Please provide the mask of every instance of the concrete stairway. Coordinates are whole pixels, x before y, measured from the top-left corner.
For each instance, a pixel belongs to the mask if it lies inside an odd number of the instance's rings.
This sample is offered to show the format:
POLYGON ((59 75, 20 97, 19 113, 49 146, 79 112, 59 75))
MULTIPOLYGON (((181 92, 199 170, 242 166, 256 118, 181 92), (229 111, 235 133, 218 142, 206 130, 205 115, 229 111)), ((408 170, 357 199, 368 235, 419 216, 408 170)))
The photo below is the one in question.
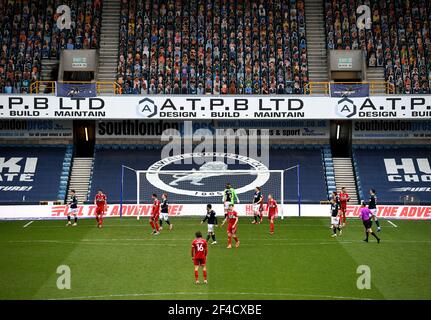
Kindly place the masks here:
MULTIPOLYGON (((118 60, 119 55, 118 51, 120 22, 120 0, 105 0, 103 4, 101 33, 101 37, 99 53, 99 59, 97 81, 110 82, 114 82, 116 77, 118 60)), ((114 89, 112 85, 106 85, 102 86, 99 86, 99 93, 114 93, 114 89)))
POLYGON ((358 204, 358 193, 354 173, 353 164, 351 158, 333 158, 334 170, 335 180, 337 192, 340 192, 341 188, 345 187, 351 199, 349 203, 352 204, 358 204))
MULTIPOLYGON (((54 78, 53 76, 53 70, 56 69, 58 70, 59 64, 59 60, 53 59, 42 59, 41 64, 41 69, 40 80, 43 81, 57 81, 57 74, 54 78)), ((51 85, 43 82, 42 81, 39 87, 39 93, 44 93, 45 89, 47 89, 47 85, 49 90, 53 90, 50 92, 54 92, 55 88, 51 87, 48 87, 51 85)))
POLYGON ((73 161, 69 183, 68 194, 68 200, 69 198, 69 194, 72 189, 76 191, 76 195, 80 204, 87 200, 88 196, 89 186, 89 181, 90 181, 93 164, 93 158, 74 158, 73 161))
MULTIPOLYGON (((307 0, 305 3, 306 29, 308 52, 308 56, 309 78, 310 82, 329 82, 328 66, 325 31, 324 7, 323 0, 307 0)), ((324 94, 324 85, 317 85, 312 86, 312 94, 324 94)))
POLYGON ((384 84, 385 80, 384 69, 383 67, 368 67, 366 71, 366 73, 367 81, 372 83, 373 82, 378 82, 375 84, 371 84, 370 93, 373 95, 379 95, 386 94, 386 89, 384 84))

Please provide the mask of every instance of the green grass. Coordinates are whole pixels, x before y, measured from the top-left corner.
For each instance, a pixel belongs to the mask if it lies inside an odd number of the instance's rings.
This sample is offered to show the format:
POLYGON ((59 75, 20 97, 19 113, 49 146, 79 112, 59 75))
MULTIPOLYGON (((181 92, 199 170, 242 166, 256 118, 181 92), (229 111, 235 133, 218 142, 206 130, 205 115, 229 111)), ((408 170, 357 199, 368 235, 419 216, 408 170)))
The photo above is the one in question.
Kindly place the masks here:
POLYGON ((206 234, 206 225, 201 226, 196 218, 173 218, 174 231, 164 230, 160 236, 150 236, 150 229, 147 219, 136 220, 130 218, 122 219, 105 219, 105 227, 100 230, 95 227, 95 220, 81 220, 78 227, 65 228, 65 221, 35 221, 24 229, 25 221, 0 222, 0 299, 243 299, 431 299, 431 223, 427 221, 394 221, 398 228, 382 220, 382 244, 377 244, 373 238, 368 244, 363 242, 363 227, 358 220, 349 220, 342 237, 331 239, 328 218, 292 218, 276 221, 276 235, 269 235, 267 221, 262 225, 252 225, 249 218, 241 218, 238 231, 242 246, 237 249, 226 250, 226 228, 216 229, 219 244, 209 248, 208 263, 208 285, 195 285, 190 250, 190 245, 195 231, 200 230, 206 234), (355 272, 360 264, 371 267, 371 290, 357 290, 356 282, 359 275, 355 272), (71 269, 71 290, 58 290, 56 284, 58 275, 56 271, 59 265, 68 265, 71 269))

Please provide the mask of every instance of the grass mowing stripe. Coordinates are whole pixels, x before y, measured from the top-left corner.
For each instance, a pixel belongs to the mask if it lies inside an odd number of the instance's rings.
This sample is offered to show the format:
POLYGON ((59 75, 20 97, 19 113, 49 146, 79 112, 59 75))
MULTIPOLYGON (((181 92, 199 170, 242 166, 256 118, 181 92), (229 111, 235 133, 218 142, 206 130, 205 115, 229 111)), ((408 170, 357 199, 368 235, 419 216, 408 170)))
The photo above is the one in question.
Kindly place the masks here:
MULTIPOLYGON (((284 243, 279 245, 300 244, 308 244, 312 245, 316 244, 339 243, 363 243, 362 240, 337 241, 337 239, 331 240, 326 241, 328 242, 321 242, 321 240, 309 239, 249 239, 241 238, 241 246, 246 244, 242 242, 252 241, 263 242, 268 242, 293 241, 297 241, 299 240, 307 242, 302 242, 284 243)), ((74 243, 85 244, 93 242, 103 244, 111 239, 86 239, 79 241, 57 240, 50 240, 36 239, 34 240, 13 240, 3 241, 6 243, 74 243)), ((167 244, 152 243, 150 242, 172 241, 171 239, 160 239, 160 241, 145 239, 136 239, 132 240, 128 239, 116 239, 116 242, 121 242, 125 244, 135 243, 137 241, 146 241, 150 243, 144 245, 169 245, 167 244)), ((431 240, 384 240, 385 243, 394 243, 401 244, 405 243, 407 244, 418 243, 431 244, 431 240)), ((176 242, 181 241, 188 243, 192 240, 188 239, 175 239, 176 242)), ((210 243, 210 247, 214 247, 217 245, 211 245, 210 243)), ((223 242, 219 242, 217 246, 221 246, 219 245, 223 242)), ((115 243, 111 243, 108 245, 115 245, 115 243)), ((276 245, 272 243, 266 245, 276 245)), ((177 246, 183 246, 182 244, 177 246)))
MULTIPOLYGON (((11 243, 24 243, 37 245, 40 244, 70 244, 77 245, 75 244, 90 245, 100 245, 105 246, 106 244, 102 242, 90 242, 68 241, 54 241, 50 240, 46 241, 40 240, 33 241, 11 241, 11 243)), ((120 243, 108 244, 111 246, 130 246, 161 247, 184 247, 184 245, 176 244, 149 243, 132 243, 120 243)), ((296 243, 271 244, 263 244, 263 246, 285 246, 312 245, 310 246, 317 245, 337 245, 341 243, 354 243, 350 241, 345 242, 339 241, 329 241, 327 242, 322 242, 314 243, 310 242, 296 243)), ((254 246, 256 245, 245 243, 241 243, 241 246, 254 246)), ((220 246, 224 247, 224 244, 220 246)), ((357 243, 362 243, 358 241, 357 243)))
MULTIPOLYGON (((377 245, 373 237, 369 237, 373 245, 357 246, 343 245, 347 253, 357 261, 357 266, 364 266, 369 267, 371 278, 371 284, 372 288, 381 293, 383 299, 400 299, 400 297, 410 297, 409 299, 424 295, 424 287, 423 283, 429 281, 422 278, 430 272, 423 270, 429 260, 430 255, 426 253, 430 243, 431 243, 429 235, 425 239, 419 229, 426 227, 426 224, 418 223, 411 221, 400 221, 399 224, 406 227, 401 230, 397 229, 392 225, 388 228, 382 228, 383 231, 377 233, 379 237, 383 239, 381 244, 377 245), (414 265, 420 270, 421 276, 416 276, 410 277, 409 265, 414 265), (398 262, 399 259, 403 259, 402 263, 398 262)), ((365 236, 365 229, 362 234, 365 236)), ((430 295, 425 293, 425 296, 430 295)))

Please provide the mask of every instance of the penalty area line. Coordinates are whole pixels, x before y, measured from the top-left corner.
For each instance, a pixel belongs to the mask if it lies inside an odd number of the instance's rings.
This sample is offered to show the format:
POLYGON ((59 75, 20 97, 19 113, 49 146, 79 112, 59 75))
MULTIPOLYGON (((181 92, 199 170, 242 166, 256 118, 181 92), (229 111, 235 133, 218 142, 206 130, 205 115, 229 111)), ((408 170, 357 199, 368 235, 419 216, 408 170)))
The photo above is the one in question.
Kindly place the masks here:
POLYGON ((27 227, 35 221, 30 221, 24 225, 23 228, 26 228, 27 227))
POLYGON ((391 224, 394 228, 397 228, 398 226, 389 220, 386 221, 391 224))

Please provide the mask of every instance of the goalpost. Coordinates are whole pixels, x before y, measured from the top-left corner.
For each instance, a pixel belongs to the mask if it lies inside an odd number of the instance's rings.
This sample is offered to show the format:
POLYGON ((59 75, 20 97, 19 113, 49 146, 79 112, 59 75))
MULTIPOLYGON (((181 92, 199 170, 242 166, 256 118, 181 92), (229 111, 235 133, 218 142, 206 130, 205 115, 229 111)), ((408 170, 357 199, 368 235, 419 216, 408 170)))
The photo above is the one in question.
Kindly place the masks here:
MULTIPOLYGON (((284 215, 283 204, 285 204, 285 178, 286 172, 295 176, 296 180, 298 212, 300 216, 301 199, 299 177, 299 165, 294 166, 283 170, 162 170, 158 171, 148 170, 138 170, 122 165, 121 178, 120 217, 122 217, 123 210, 123 203, 132 203, 138 205, 151 203, 151 194, 156 193, 160 198, 162 193, 167 192, 170 204, 175 204, 184 205, 188 208, 194 207, 185 205, 205 205, 208 203, 215 205, 222 205, 223 192, 227 183, 230 183, 235 190, 239 200, 239 204, 251 205, 256 186, 261 187, 264 198, 264 203, 266 203, 268 194, 272 194, 279 205, 278 210, 280 218, 284 220, 284 215), (136 185, 133 191, 129 183, 128 192, 125 189, 125 170, 132 171, 136 179, 136 185), (125 199, 124 194, 129 194, 128 199, 125 199), (132 191, 134 196, 130 197, 132 191)), ((251 207, 247 207, 247 211, 250 214, 251 207)), ((137 220, 141 217, 138 213, 137 220)))

